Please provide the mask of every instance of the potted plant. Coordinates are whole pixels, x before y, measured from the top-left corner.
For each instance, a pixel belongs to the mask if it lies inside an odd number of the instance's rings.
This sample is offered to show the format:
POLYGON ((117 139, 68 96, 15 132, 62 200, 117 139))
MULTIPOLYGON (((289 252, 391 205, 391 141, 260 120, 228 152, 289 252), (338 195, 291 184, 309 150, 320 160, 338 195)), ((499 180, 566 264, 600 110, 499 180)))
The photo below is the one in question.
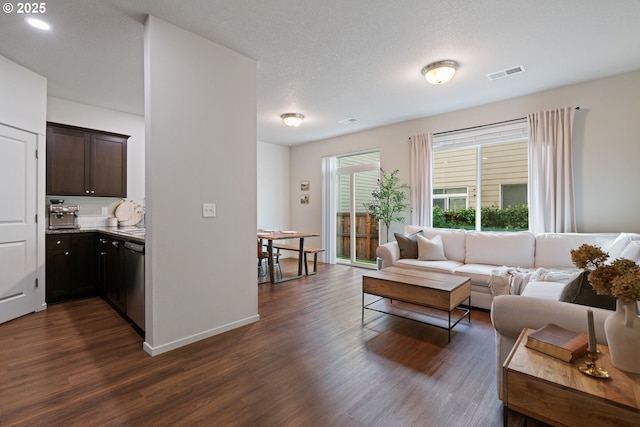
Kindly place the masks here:
POLYGON ((398 176, 399 170, 395 170, 391 173, 386 173, 381 167, 380 172, 380 177, 377 182, 377 187, 371 194, 372 198, 371 202, 364 203, 365 208, 374 220, 382 222, 385 226, 386 230, 386 242, 389 242, 389 227, 392 222, 404 222, 405 217, 400 214, 408 209, 407 196, 406 192, 409 188, 408 184, 401 183, 398 176))

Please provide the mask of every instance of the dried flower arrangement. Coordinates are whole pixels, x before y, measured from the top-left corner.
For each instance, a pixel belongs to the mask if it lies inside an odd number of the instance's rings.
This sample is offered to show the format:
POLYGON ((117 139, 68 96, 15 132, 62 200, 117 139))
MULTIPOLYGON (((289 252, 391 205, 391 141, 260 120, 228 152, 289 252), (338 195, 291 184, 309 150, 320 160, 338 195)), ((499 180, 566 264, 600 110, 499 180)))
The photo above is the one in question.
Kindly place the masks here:
POLYGON ((640 300, 640 267, 632 260, 620 258, 615 260, 610 264, 604 264, 609 257, 608 253, 604 252, 600 247, 587 244, 583 244, 577 249, 571 250, 571 258, 573 263, 579 268, 591 270, 588 279, 593 289, 600 295, 609 295, 625 301, 636 301, 640 300))

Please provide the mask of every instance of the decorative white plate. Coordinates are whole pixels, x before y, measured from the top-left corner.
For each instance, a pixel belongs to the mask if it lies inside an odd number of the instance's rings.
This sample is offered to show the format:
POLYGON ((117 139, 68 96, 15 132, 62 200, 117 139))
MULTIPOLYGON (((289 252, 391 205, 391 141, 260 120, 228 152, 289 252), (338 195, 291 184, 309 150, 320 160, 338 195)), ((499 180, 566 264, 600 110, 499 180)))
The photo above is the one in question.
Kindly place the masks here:
POLYGON ((143 212, 141 208, 137 207, 136 208, 131 216, 129 220, 129 224, 132 225, 137 225, 142 219, 144 213, 143 212))
POLYGON ((283 234, 295 234, 298 232, 296 231, 282 231, 283 234))
POLYGON ((130 201, 125 200, 117 206, 115 211, 115 215, 119 222, 129 221, 132 217, 135 211, 135 204, 130 201))
POLYGON ((115 215, 118 220, 119 224, 125 223, 128 225, 136 225, 141 221, 144 214, 144 210, 134 202, 125 200, 119 205, 118 205, 115 211, 115 215))

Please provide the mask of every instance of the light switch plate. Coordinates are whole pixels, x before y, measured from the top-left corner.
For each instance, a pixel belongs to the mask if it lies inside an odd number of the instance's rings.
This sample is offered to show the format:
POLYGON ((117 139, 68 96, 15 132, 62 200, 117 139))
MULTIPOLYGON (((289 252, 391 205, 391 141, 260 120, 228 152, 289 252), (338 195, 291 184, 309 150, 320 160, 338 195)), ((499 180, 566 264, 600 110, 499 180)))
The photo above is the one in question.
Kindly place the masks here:
POLYGON ((208 203, 203 203, 202 208, 202 216, 205 217, 216 217, 216 204, 208 203))

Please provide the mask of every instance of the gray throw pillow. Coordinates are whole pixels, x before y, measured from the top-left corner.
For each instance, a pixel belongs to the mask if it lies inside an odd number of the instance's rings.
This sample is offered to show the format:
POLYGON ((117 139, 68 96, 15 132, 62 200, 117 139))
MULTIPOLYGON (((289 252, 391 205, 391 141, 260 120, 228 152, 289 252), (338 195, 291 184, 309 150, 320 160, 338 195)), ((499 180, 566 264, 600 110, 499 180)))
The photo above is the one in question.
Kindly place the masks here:
POLYGON ((582 305, 607 309, 610 310, 615 310, 616 306, 616 301, 613 297, 605 295, 599 295, 593 289, 588 281, 589 271, 584 271, 573 280, 566 285, 559 299, 561 301, 582 305))
POLYGON ((398 233, 394 233, 397 242, 400 250, 400 259, 418 259, 418 254, 417 235, 422 235, 422 231, 418 232, 408 236, 398 233))

